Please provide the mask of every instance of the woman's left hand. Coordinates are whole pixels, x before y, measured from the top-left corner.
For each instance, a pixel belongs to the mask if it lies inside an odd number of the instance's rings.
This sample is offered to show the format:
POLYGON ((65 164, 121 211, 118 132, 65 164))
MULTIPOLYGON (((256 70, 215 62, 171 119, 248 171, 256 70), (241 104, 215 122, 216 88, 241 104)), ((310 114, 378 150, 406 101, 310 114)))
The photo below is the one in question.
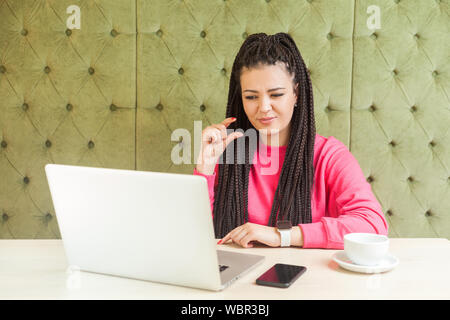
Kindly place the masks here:
POLYGON ((247 223, 235 228, 219 241, 218 244, 222 244, 226 242, 231 239, 235 243, 245 248, 253 247, 252 241, 257 241, 272 247, 279 247, 281 244, 281 237, 277 229, 277 228, 247 222, 247 223))

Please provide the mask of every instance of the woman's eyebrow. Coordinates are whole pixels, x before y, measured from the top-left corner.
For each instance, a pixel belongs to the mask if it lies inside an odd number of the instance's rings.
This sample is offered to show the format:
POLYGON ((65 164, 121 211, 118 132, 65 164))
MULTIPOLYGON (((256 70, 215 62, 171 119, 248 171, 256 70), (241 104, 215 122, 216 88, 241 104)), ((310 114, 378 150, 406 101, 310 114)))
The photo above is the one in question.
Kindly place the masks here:
MULTIPOLYGON (((276 87, 278 88, 273 88, 268 90, 268 92, 275 91, 281 89, 286 89, 283 87, 276 87)), ((258 93, 258 91, 256 90, 247 89, 242 92, 248 92, 246 91, 251 92, 258 93)))

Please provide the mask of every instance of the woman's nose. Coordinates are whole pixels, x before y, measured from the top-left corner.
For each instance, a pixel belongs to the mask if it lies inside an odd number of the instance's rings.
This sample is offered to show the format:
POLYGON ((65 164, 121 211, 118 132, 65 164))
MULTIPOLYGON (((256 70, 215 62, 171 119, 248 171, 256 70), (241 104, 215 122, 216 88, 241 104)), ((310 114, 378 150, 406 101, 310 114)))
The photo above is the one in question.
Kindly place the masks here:
POLYGON ((270 110, 272 108, 271 105, 271 101, 269 97, 267 97, 263 96, 260 101, 260 109, 262 112, 266 112, 270 110))

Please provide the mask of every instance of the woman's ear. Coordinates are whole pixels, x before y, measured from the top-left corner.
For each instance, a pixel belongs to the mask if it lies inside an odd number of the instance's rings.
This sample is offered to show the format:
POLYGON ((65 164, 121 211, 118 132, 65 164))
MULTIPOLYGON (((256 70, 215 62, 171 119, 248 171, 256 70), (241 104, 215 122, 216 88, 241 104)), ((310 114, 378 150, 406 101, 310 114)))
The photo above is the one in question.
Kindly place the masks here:
POLYGON ((296 96, 296 100, 298 100, 299 94, 299 90, 298 86, 299 88, 299 83, 297 83, 294 88, 294 95, 296 96))

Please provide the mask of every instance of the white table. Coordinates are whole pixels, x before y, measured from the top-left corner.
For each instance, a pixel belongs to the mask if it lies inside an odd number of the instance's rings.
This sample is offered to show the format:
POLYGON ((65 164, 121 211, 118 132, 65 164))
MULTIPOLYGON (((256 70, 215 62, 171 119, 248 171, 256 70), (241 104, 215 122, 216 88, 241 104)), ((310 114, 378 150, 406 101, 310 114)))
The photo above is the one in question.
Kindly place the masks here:
MULTIPOLYGON (((162 284, 85 272, 69 271, 61 240, 0 240, 0 299, 200 299, 363 299, 450 299, 450 243, 447 239, 437 238, 428 239, 422 238, 391 238, 390 252, 399 258, 400 263, 394 270, 379 274, 366 274, 356 273, 342 269, 330 258, 337 250, 290 248, 278 248, 260 247, 244 249, 231 244, 217 246, 222 250, 227 250, 265 255, 266 260, 222 292, 216 292, 162 284), (288 289, 259 286, 255 284, 255 279, 275 263, 283 263, 307 266, 307 271, 288 289)), ((187 250, 181 246, 179 250, 187 250)))

